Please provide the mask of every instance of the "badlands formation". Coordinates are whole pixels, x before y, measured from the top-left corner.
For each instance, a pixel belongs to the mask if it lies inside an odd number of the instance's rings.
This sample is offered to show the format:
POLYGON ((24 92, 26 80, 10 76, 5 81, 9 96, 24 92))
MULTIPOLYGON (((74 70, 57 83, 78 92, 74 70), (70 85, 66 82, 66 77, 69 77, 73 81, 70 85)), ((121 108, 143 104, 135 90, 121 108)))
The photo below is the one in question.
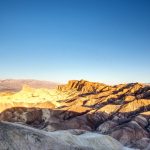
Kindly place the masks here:
POLYGON ((125 150, 129 149, 150 150, 150 85, 137 83, 123 84, 113 86, 81 80, 80 81, 72 80, 65 85, 61 85, 54 89, 38 88, 34 88, 24 85, 21 91, 17 92, 6 92, 3 90, 0 94, 0 149, 4 150, 6 149, 17 150, 21 149, 28 150, 38 150, 42 149, 47 150, 58 150, 63 149, 69 150, 73 149, 84 150, 125 150))

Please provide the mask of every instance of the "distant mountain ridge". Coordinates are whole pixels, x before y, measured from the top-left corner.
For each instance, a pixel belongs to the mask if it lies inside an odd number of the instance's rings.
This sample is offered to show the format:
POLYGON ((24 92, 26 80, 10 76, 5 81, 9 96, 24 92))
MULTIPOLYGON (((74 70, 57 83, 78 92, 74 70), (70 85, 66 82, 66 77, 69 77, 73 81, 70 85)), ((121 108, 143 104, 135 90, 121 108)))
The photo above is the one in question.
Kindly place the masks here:
POLYGON ((48 81, 35 80, 31 79, 6 79, 4 80, 0 80, 0 91, 18 91, 22 89, 23 85, 27 85, 34 88, 46 88, 50 89, 54 88, 59 84, 54 82, 48 81))

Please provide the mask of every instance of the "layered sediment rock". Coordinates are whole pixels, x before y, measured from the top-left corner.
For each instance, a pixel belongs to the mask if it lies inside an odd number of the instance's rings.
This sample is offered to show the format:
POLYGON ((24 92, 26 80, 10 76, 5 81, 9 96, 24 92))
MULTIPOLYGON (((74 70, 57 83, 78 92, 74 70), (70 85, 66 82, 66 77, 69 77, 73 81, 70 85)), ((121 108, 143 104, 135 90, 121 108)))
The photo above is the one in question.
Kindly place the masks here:
POLYGON ((126 146, 135 148, 144 149, 148 146, 148 142, 150 139, 150 94, 149 96, 150 86, 148 85, 138 83, 122 84, 113 86, 109 86, 104 84, 99 83, 95 83, 82 80, 81 81, 73 80, 64 85, 58 86, 58 88, 53 90, 41 89, 35 89, 26 87, 21 91, 12 95, 6 96, 2 95, 0 100, 1 110, 0 119, 2 120, 14 122, 21 122, 28 125, 48 131, 75 129, 94 131, 102 134, 106 134, 112 136, 126 146), (141 144, 143 140, 145 146, 141 144))

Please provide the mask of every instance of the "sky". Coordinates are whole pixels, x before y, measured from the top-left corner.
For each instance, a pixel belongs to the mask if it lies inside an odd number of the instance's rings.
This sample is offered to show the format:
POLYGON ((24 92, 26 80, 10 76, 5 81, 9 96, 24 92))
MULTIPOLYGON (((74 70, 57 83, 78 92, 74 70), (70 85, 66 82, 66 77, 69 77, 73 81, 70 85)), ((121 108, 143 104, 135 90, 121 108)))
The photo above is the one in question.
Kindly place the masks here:
POLYGON ((150 0, 0 0, 0 78, 3 79, 11 78, 20 79, 34 79, 47 80, 64 83, 72 79, 83 79, 87 80, 113 84, 132 82, 137 82, 150 83, 150 0))

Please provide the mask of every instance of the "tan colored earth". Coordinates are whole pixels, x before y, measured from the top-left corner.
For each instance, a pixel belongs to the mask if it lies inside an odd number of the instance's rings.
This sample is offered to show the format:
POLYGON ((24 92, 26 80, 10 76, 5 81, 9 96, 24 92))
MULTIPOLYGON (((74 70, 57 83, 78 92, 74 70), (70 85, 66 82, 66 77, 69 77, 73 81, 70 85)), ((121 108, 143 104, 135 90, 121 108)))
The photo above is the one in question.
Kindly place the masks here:
POLYGON ((52 89, 42 88, 34 88, 24 85, 22 90, 18 92, 12 92, 12 93, 4 91, 0 93, 0 120, 12 122, 16 122, 36 128, 41 129, 47 131, 52 131, 73 129, 84 130, 92 132, 96 132, 100 134, 107 134, 121 142, 124 145, 132 148, 145 149, 149 146, 150 136, 150 86, 145 84, 137 83, 124 84, 116 85, 112 86, 99 83, 90 82, 82 80, 72 80, 65 85, 61 85, 56 88, 52 89))

